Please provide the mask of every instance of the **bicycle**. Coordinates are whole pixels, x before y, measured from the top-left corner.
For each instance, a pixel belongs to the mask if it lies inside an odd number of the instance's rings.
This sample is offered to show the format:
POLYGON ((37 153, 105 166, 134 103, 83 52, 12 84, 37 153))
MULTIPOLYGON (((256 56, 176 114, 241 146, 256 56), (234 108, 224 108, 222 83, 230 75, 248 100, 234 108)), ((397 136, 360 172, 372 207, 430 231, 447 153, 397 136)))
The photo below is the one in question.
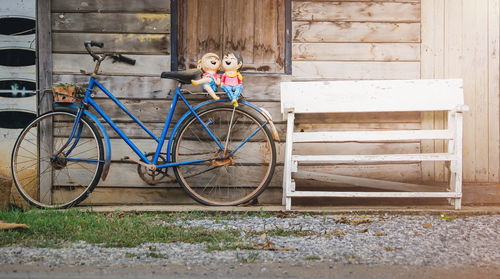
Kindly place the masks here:
POLYGON ((262 193, 271 180, 276 163, 276 142, 279 138, 269 113, 244 100, 236 108, 226 99, 205 101, 193 107, 183 95, 193 93, 181 87, 199 77, 200 73, 196 71, 162 72, 161 78, 173 79, 178 82, 161 136, 157 137, 109 91, 97 79, 100 64, 107 58, 134 65, 135 60, 119 54, 109 53, 96 54, 90 47, 103 47, 103 42, 85 41, 84 46, 96 63, 87 87, 76 103, 55 103, 54 109, 37 117, 19 135, 12 153, 12 176, 19 193, 32 205, 41 208, 65 208, 76 205, 85 199, 94 189, 100 180, 106 178, 110 166, 111 148, 109 135, 98 117, 90 112, 91 107, 138 156, 139 160, 126 157, 121 160, 138 165, 139 176, 149 184, 156 184, 166 178, 179 183, 194 200, 205 205, 238 205, 253 201, 262 193), (96 86, 151 137, 157 144, 154 152, 142 152, 102 109, 95 101, 96 86), (180 99, 188 109, 174 125, 165 148, 165 143, 175 110, 180 99), (244 173, 249 181, 241 180, 244 173), (173 169, 174 177, 169 174, 169 169, 173 169))

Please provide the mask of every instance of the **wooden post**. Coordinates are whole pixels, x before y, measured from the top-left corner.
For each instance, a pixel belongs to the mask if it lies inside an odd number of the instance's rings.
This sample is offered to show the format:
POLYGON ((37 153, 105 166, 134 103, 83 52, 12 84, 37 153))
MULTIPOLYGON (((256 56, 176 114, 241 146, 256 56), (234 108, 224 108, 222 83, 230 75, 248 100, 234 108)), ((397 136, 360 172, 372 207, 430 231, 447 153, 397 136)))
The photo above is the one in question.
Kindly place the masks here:
MULTIPOLYGON (((37 2, 37 78, 38 82, 37 86, 38 92, 38 113, 41 114, 46 112, 52 110, 52 94, 47 94, 46 91, 51 88, 52 80, 52 69, 53 65, 52 60, 51 13, 51 1, 39 0, 37 2)), ((39 128, 38 132, 39 148, 39 165, 38 172, 39 174, 48 168, 51 168, 50 163, 47 159, 52 155, 52 123, 48 123, 39 128), (44 149, 39 147, 44 145, 44 149)), ((39 177, 39 187, 40 202, 51 204, 52 171, 48 171, 39 177)))

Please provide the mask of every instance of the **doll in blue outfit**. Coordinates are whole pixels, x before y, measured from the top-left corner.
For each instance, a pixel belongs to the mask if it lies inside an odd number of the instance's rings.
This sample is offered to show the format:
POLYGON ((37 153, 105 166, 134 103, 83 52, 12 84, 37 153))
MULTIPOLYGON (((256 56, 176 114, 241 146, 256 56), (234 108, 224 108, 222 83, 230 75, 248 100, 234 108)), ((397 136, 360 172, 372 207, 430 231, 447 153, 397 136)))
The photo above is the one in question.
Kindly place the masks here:
POLYGON ((242 56, 236 51, 231 51, 224 54, 222 62, 222 67, 225 72, 222 76, 221 81, 221 87, 226 93, 229 99, 232 103, 234 107, 238 107, 238 99, 241 94, 243 88, 242 81, 242 76, 239 70, 242 66, 243 62, 242 56))

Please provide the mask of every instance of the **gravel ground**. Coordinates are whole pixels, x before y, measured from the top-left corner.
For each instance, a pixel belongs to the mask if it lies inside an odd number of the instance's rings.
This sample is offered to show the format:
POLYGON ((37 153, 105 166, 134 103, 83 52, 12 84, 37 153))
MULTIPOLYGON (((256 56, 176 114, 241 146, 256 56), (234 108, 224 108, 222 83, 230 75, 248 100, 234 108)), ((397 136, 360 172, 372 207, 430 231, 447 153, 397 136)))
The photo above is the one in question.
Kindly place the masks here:
POLYGON ((0 265, 10 264, 14 265, 29 264, 52 266, 66 265, 85 266, 128 266, 154 264, 159 266, 176 265, 192 266, 203 265, 223 265, 230 269, 249 262, 268 264, 293 263, 298 266, 321 263, 329 264, 402 265, 417 267, 430 267, 449 268, 461 266, 496 267, 500 266, 500 215, 489 215, 450 219, 446 216, 293 216, 289 218, 234 217, 220 219, 212 217, 202 219, 180 220, 176 223, 185 226, 204 226, 208 230, 238 229, 249 243, 257 243, 257 247, 265 247, 261 250, 230 250, 206 252, 204 244, 170 243, 146 243, 134 248, 107 248, 82 242, 76 243, 68 243, 65 248, 56 249, 13 246, 0 248, 0 265), (282 236, 256 235, 249 232, 270 230, 274 229, 297 230, 297 236, 282 236))

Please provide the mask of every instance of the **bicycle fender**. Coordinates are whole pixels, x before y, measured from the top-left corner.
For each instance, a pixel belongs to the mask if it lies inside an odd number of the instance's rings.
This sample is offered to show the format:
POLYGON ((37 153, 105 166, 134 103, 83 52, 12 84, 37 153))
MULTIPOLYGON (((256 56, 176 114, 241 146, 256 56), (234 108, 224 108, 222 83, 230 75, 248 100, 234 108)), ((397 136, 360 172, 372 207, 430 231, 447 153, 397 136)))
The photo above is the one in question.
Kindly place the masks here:
POLYGON ((279 135, 275 126, 273 122, 271 114, 265 109, 264 108, 260 108, 251 103, 250 103, 246 101, 242 101, 241 103, 246 105, 252 108, 261 114, 268 122, 271 128, 271 131, 273 135, 274 140, 276 141, 280 141, 279 135))
MULTIPOLYGON (((92 119, 97 125, 100 129, 102 134, 105 139, 105 162, 103 170, 101 177, 103 181, 105 180, 109 172, 110 165, 111 159, 111 148, 110 139, 108 134, 105 128, 99 120, 95 115, 88 111, 84 111, 85 115, 92 119)), ((71 108, 77 110, 78 110, 78 108, 75 104, 71 103, 55 103, 56 108, 57 107, 62 107, 71 108)))

